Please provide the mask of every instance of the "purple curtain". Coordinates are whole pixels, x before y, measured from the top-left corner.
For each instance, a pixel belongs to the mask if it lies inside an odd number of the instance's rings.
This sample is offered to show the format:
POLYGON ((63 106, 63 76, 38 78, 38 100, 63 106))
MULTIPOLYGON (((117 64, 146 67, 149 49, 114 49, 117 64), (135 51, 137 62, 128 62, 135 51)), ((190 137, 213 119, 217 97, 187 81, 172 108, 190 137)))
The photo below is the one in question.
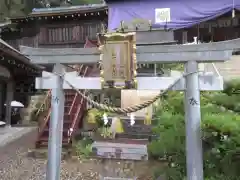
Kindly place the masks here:
POLYGON ((200 0, 202 1, 196 0, 147 0, 149 1, 143 0, 137 0, 133 1, 129 1, 110 3, 108 4, 109 10, 109 29, 111 30, 115 29, 119 27, 121 21, 128 22, 134 19, 140 19, 151 20, 154 28, 158 28, 166 26, 166 22, 164 23, 155 23, 155 9, 160 8, 170 8, 170 22, 167 23, 167 26, 169 28, 177 29, 191 26, 198 23, 209 20, 226 13, 230 11, 234 8, 240 10, 240 0, 200 0))

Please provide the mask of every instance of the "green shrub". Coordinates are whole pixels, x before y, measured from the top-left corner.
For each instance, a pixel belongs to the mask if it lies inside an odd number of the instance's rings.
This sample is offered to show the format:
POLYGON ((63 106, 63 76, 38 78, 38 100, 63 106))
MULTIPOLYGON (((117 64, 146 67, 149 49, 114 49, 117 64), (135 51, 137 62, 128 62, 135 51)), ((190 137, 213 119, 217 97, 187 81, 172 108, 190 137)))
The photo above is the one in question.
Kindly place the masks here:
MULTIPOLYGON (((204 171, 205 179, 210 180, 240 180, 240 172, 237 167, 240 167, 240 116, 238 113, 226 111, 223 107, 235 111, 238 103, 240 99, 239 95, 232 93, 234 91, 229 88, 227 90, 217 93, 202 93, 201 102, 202 124, 202 128, 203 134, 202 138, 203 142, 204 160, 204 171)), ((180 180, 185 178, 186 174, 185 139, 184 105, 184 98, 182 93, 176 92, 170 92, 165 97, 161 104, 163 108, 157 112, 156 117, 158 124, 153 129, 154 133, 159 134, 159 140, 152 141, 149 145, 149 155, 157 159, 163 160, 168 164, 167 168, 162 170, 169 180, 180 180)), ((230 83, 232 88, 233 86, 237 92, 237 86, 240 90, 239 84, 230 83)))
POLYGON ((209 97, 209 102, 210 100, 212 104, 213 103, 219 106, 222 106, 229 110, 235 111, 236 112, 240 112, 240 94, 234 94, 230 95, 222 93, 219 93, 219 94, 209 97))
POLYGON ((240 94, 240 79, 235 79, 227 82, 226 81, 224 85, 226 86, 225 87, 223 91, 223 93, 226 93, 227 95, 240 94))
POLYGON ((104 123, 102 119, 103 117, 104 112, 99 110, 95 108, 91 108, 93 109, 89 109, 87 113, 87 117, 86 115, 87 118, 87 122, 88 120, 89 122, 88 117, 91 113, 95 118, 96 124, 97 122, 98 127, 102 127, 104 123))
POLYGON ((85 138, 81 140, 74 143, 74 150, 79 159, 84 159, 89 158, 92 152, 92 140, 87 138, 85 138))

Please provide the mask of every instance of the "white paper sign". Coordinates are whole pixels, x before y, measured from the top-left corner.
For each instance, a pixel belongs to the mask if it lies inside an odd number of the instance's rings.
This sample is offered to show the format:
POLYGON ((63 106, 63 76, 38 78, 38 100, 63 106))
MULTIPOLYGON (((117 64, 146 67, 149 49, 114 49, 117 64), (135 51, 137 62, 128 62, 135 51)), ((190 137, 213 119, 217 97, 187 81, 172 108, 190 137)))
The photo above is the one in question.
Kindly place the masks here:
POLYGON ((170 22, 171 20, 170 12, 170 8, 159 8, 155 9, 155 23, 163 23, 170 22))

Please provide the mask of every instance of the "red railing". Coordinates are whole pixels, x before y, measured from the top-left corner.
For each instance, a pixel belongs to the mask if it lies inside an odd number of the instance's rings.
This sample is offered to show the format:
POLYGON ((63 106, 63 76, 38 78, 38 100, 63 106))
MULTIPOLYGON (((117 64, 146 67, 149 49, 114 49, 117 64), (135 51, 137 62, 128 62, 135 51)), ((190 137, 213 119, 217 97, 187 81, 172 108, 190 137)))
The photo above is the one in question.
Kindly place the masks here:
MULTIPOLYGON (((42 137, 41 136, 45 127, 50 119, 51 111, 51 107, 49 107, 47 116, 44 118, 43 122, 40 126, 39 128, 39 132, 38 137, 42 137)), ((48 90, 46 97, 44 100, 44 102, 41 106, 41 109, 42 107, 46 102, 49 97, 50 95, 51 97, 51 90, 48 90)), ((70 109, 69 113, 69 115, 71 111, 75 102, 77 95, 77 93, 76 93, 72 104, 70 109)), ((78 70, 78 73, 80 73, 83 67, 83 66, 82 64, 78 70)))
MULTIPOLYGON (((78 117, 81 110, 82 106, 84 102, 84 98, 81 98, 81 101, 79 105, 76 113, 74 117, 73 124, 72 122, 71 129, 73 130, 75 129, 75 125, 78 124, 79 120, 79 118, 78 117)), ((48 114, 44 120, 43 124, 41 125, 39 129, 39 133, 38 137, 40 137, 42 134, 45 127, 50 119, 51 111, 51 106, 48 111, 48 114)), ((96 44, 95 44, 88 39, 88 37, 86 37, 86 39, 85 43, 84 48, 92 47, 96 47, 96 44)), ((74 97, 73 102, 74 103, 72 103, 68 113, 70 115, 71 113, 77 98, 78 94, 77 91, 74 97)), ((89 68, 87 66, 84 71, 84 73, 83 78, 86 75, 89 68)), ((51 94, 51 90, 49 90, 47 94, 47 96, 44 101, 48 100, 47 99, 51 94)), ((85 66, 83 66, 82 64, 78 70, 78 74, 79 73, 83 70, 81 69, 85 66)), ((71 137, 73 131, 70 131, 69 133, 69 137, 71 137)), ((85 89, 84 91, 84 96, 87 91, 85 89)))
MULTIPOLYGON (((70 115, 74 106, 76 99, 78 95, 78 94, 76 91, 73 101, 73 103, 72 103, 68 113, 70 115)), ((84 66, 82 65, 81 65, 78 71, 78 76, 80 74, 84 66)), ((84 73, 85 75, 85 71, 86 71, 88 67, 86 67, 84 73)), ((83 77, 84 77, 84 76, 83 75, 83 77)))
MULTIPOLYGON (((39 106, 37 113, 36 111, 36 115, 38 115, 43 107, 44 105, 48 104, 47 101, 49 97, 51 94, 51 90, 48 90, 45 98, 43 102, 40 107, 39 106)), ((44 108, 45 110, 45 107, 44 108)))
POLYGON ((39 136, 40 138, 43 133, 43 131, 47 124, 50 118, 51 112, 51 106, 48 111, 48 113, 46 117, 45 117, 42 125, 40 125, 39 130, 38 138, 39 136))
MULTIPOLYGON (((40 123, 40 126, 38 130, 39 132, 38 137, 39 137, 41 136, 46 125, 50 118, 51 110, 50 106, 48 109, 48 113, 46 117, 44 118, 43 123, 40 123)), ((46 104, 49 97, 50 95, 51 97, 51 90, 48 90, 47 94, 44 100, 44 101, 40 107, 37 113, 37 115, 39 114, 40 110, 40 108, 46 104)))
MULTIPOLYGON (((81 97, 81 101, 79 105, 78 106, 77 112, 76 113, 74 117, 74 119, 70 128, 69 131, 68 136, 69 134, 69 141, 71 137, 73 132, 74 132, 76 127, 75 127, 79 122, 80 119, 79 114, 81 111, 83 107, 84 99, 85 98, 81 97)), ((89 68, 87 66, 86 69, 85 69, 83 77, 87 75, 88 71, 89 68)), ((87 91, 86 88, 83 93, 85 95, 87 91)), ((79 95, 77 92, 75 97, 79 95)))
MULTIPOLYGON (((83 107, 84 99, 85 98, 81 97, 81 101, 79 105, 78 104, 78 108, 76 114, 75 114, 73 122, 70 128, 68 133, 69 139, 70 140, 72 136, 72 134, 75 130, 76 127, 75 127, 79 122, 80 119, 79 114, 81 111, 83 107)), ((97 44, 91 41, 90 41, 88 37, 86 37, 85 41, 84 48, 96 47, 97 45, 97 44)), ((69 111, 69 114, 71 114, 72 109, 76 100, 78 95, 80 94, 76 93, 74 98, 74 102, 73 102, 71 107, 69 111)), ((83 77, 88 73, 88 69, 90 68, 86 67, 84 73, 83 77)), ((84 95, 86 94, 87 90, 84 90, 84 95)))

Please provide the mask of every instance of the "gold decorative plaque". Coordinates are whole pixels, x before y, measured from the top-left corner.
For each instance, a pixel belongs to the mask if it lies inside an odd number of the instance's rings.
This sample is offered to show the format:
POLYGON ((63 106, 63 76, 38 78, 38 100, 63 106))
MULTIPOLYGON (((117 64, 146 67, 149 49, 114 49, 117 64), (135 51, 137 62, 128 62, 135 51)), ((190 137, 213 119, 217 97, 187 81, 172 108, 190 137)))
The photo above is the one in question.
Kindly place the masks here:
POLYGON ((137 66, 136 61, 136 37, 135 33, 108 33, 103 35, 99 35, 99 42, 100 46, 99 48, 101 52, 101 68, 102 88, 112 88, 131 89, 136 88, 137 84, 136 79, 136 70, 137 66))

